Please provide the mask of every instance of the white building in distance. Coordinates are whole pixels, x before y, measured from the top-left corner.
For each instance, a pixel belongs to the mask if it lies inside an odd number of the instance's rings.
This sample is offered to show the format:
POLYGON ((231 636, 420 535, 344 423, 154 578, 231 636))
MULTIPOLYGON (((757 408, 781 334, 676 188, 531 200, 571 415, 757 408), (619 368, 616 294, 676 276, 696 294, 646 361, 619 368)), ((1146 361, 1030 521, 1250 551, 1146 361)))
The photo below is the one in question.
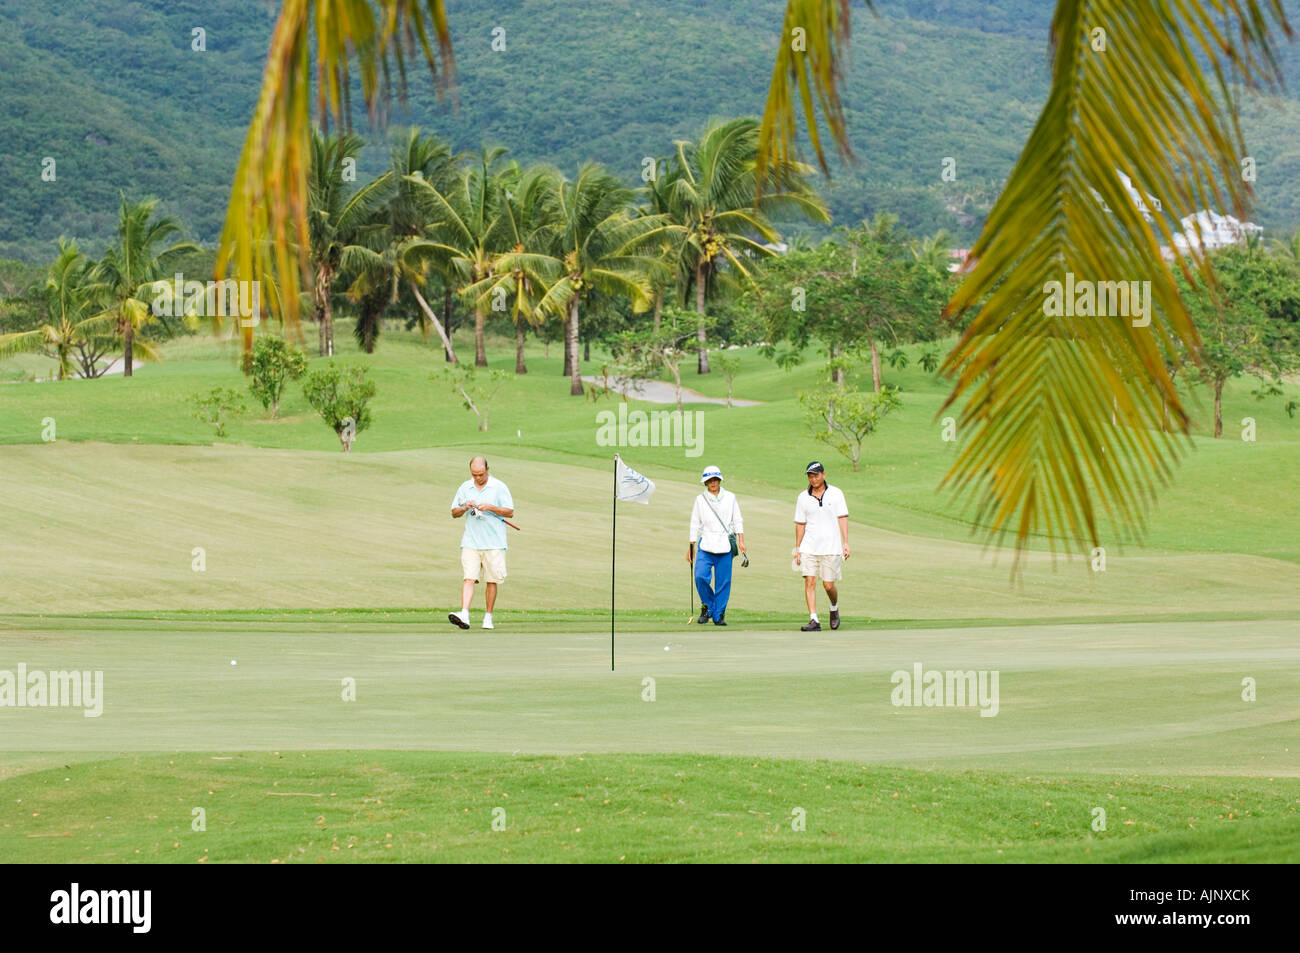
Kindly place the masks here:
POLYGON ((1174 247, 1173 252, 1180 257, 1203 250, 1207 252, 1244 243, 1248 238, 1262 233, 1262 227, 1250 222, 1243 222, 1230 215, 1221 215, 1210 210, 1202 210, 1179 220, 1182 231, 1173 236, 1174 247))

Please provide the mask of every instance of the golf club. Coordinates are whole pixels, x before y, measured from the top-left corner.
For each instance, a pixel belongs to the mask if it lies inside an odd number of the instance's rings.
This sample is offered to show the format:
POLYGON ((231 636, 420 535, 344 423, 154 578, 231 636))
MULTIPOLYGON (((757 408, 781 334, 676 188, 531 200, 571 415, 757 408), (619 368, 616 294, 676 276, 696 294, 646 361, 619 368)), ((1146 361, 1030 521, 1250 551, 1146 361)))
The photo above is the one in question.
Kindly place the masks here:
POLYGON ((693 623, 695 617, 694 606, 694 591, 693 563, 688 561, 688 572, 690 608, 690 614, 686 623, 689 625, 693 623))
POLYGON ((487 515, 492 516, 504 522, 507 526, 517 530, 521 530, 521 528, 503 517, 493 513, 486 513, 475 506, 471 506, 468 508, 480 516, 487 515))

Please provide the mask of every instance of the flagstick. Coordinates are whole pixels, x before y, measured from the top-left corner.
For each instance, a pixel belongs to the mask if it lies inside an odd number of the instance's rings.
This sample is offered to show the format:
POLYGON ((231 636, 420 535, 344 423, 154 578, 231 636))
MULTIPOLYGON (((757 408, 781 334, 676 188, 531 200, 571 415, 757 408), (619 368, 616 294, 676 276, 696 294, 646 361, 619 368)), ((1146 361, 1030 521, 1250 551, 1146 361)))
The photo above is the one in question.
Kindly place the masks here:
POLYGON ((617 495, 617 469, 618 455, 615 454, 614 480, 612 534, 611 541, 611 671, 615 671, 615 569, 616 545, 617 495))

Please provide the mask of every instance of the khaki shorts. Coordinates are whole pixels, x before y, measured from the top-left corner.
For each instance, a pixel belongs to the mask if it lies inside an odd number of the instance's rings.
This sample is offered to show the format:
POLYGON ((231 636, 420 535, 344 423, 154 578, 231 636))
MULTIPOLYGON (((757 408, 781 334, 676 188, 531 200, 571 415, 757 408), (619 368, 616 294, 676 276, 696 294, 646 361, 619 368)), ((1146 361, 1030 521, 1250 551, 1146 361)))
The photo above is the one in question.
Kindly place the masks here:
POLYGON ((502 583, 506 577, 506 551, 501 549, 480 550, 471 548, 462 548, 461 554, 463 578, 490 583, 502 583))
POLYGON ((824 581, 831 582, 841 580, 842 554, 834 554, 816 555, 804 553, 800 558, 800 566, 802 574, 806 577, 811 576, 820 578, 824 581))

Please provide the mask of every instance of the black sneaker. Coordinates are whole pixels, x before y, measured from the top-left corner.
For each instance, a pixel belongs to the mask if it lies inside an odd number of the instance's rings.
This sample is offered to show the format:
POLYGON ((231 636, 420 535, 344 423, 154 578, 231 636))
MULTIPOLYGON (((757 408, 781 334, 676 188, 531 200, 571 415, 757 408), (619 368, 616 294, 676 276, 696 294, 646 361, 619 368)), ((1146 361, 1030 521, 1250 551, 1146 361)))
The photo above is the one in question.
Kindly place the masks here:
POLYGON ((838 610, 832 610, 830 613, 830 627, 834 630, 839 628, 840 624, 840 615, 838 610))
POLYGON ((697 620, 697 624, 702 625, 707 623, 710 619, 709 607, 705 606, 701 608, 699 616, 697 620))
POLYGON ((713 624, 720 626, 726 626, 727 624, 724 618, 720 618, 722 617, 713 620, 713 624))
POLYGON ((801 627, 800 631, 808 632, 809 631, 821 631, 821 626, 819 621, 810 620, 810 621, 801 627))

